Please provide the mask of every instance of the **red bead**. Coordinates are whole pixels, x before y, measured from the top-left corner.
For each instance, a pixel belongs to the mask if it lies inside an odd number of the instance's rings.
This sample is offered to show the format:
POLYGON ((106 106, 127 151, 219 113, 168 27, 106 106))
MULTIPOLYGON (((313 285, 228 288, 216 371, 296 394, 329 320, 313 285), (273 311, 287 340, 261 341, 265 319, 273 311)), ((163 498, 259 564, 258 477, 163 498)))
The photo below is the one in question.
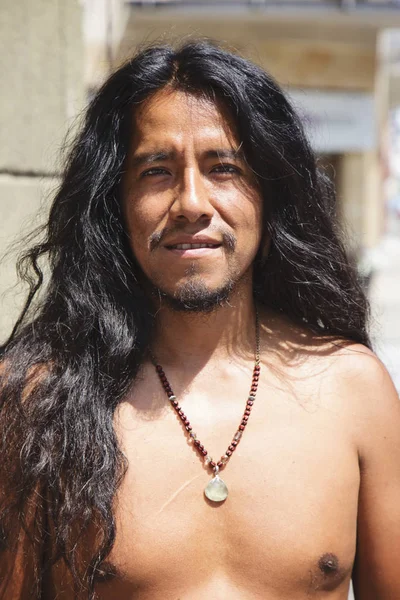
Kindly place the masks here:
MULTIPOLYGON (((179 405, 178 400, 170 398, 174 396, 174 394, 170 384, 160 364, 155 367, 164 389, 173 406, 184 424, 187 431, 192 433, 192 428, 188 419, 179 405)), ((239 431, 243 432, 247 424, 254 401, 258 386, 260 371, 260 365, 256 364, 254 368, 251 388, 244 413, 241 423, 239 426, 239 431)), ((226 452, 226 457, 231 457, 239 442, 239 440, 233 439, 226 452)), ((193 441, 196 448, 203 456, 207 456, 207 451, 198 439, 193 441)), ((213 469, 217 466, 221 469, 225 464, 225 460, 221 460, 217 463, 210 461, 210 465, 213 469)))

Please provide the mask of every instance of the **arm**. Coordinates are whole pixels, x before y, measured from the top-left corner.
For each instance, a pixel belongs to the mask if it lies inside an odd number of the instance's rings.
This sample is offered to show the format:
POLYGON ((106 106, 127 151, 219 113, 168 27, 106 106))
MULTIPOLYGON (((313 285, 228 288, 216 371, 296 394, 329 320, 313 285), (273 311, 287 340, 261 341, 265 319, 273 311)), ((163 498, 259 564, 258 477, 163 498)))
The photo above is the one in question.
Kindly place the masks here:
MULTIPOLYGON (((40 485, 36 485, 33 491, 23 508, 18 505, 18 477, 20 469, 19 458, 19 452, 20 444, 14 447, 12 443, 13 427, 11 432, 11 436, 6 434, 8 424, 5 392, 7 381, 7 373, 4 363, 0 363, 0 438, 4 445, 2 458, 0 462, 0 600, 21 600, 36 599, 41 597, 40 584, 41 580, 43 541, 43 532, 46 528, 44 507, 45 500, 40 493, 40 485), (21 518, 23 514, 23 526, 21 518)), ((23 397, 28 395, 34 384, 30 379, 24 391, 23 397)), ((10 410, 16 412, 14 404, 10 410)))
POLYGON ((7 536, 0 550, 0 600, 36 600, 41 598, 41 577, 43 544, 42 540, 43 512, 40 505, 31 505, 27 512, 27 526, 29 533, 24 532, 22 528, 15 526, 18 518, 14 517, 16 523, 8 527, 7 536))
POLYGON ((360 461, 360 473, 361 477, 359 498, 356 559, 353 574, 353 582, 356 600, 400 600, 400 399, 386 370, 377 358, 368 353, 361 359, 362 367, 355 375, 355 386, 358 390, 357 395, 357 431, 360 461))

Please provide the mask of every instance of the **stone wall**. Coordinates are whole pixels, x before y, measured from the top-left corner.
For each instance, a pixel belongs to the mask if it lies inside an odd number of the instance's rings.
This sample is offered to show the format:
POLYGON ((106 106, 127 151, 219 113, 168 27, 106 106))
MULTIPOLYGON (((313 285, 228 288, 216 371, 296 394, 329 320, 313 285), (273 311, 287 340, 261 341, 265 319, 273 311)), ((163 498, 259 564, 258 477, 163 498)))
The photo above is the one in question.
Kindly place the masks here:
MULTIPOLYGON (((0 2, 0 68, 2 76, 2 92, 0 96, 0 256, 4 256, 10 244, 15 242, 45 218, 52 191, 57 186, 58 160, 59 151, 66 133, 84 102, 83 68, 82 11, 80 0, 19 0, 15 2, 0 2)), ((12 250, 0 263, 0 341, 6 337, 22 303, 24 295, 23 290, 15 288, 16 281, 15 266, 16 251, 12 250)))

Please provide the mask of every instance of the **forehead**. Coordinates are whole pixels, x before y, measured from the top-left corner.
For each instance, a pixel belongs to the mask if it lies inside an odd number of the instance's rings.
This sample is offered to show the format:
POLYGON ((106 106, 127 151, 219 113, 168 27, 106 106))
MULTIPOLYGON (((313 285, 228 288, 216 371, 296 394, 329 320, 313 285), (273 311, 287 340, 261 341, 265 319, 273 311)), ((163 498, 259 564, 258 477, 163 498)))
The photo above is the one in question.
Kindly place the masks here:
POLYGON ((235 126, 231 117, 225 107, 219 102, 214 102, 203 97, 193 95, 185 92, 168 89, 163 89, 146 101, 135 111, 132 141, 133 149, 144 146, 172 144, 177 147, 190 143, 210 145, 236 147, 238 144, 235 126))

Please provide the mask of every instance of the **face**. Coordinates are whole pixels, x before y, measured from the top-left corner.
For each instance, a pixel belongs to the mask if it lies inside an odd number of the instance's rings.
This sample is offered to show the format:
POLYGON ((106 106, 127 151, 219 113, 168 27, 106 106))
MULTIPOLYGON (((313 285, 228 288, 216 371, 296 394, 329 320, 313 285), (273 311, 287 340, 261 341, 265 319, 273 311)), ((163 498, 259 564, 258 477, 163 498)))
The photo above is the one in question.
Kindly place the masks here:
POLYGON ((191 310, 209 310, 231 296, 234 291, 244 286, 252 289, 252 265, 261 240, 262 203, 255 179, 240 150, 240 145, 229 117, 214 103, 179 91, 162 90, 141 106, 135 115, 134 132, 123 181, 123 211, 133 253, 149 283, 176 308, 191 310))

